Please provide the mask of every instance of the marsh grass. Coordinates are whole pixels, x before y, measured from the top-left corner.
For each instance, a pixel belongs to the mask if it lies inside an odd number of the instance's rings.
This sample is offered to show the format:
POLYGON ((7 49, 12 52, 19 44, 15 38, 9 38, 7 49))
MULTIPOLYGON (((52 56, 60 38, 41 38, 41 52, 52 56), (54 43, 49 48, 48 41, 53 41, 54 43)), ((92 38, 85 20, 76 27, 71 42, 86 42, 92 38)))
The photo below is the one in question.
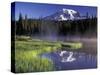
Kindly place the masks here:
POLYGON ((53 62, 45 58, 39 58, 41 57, 37 56, 38 52, 34 51, 36 52, 29 50, 31 51, 23 51, 16 53, 16 63, 15 64, 16 68, 16 72, 32 72, 45 71, 49 71, 53 70, 53 62))
MULTIPOLYGON (((17 37, 15 43, 15 50, 16 48, 15 53, 15 70, 17 73, 22 72, 38 72, 47 71, 51 71, 55 70, 54 65, 52 61, 46 58, 42 58, 40 55, 40 54, 52 52, 56 51, 60 48, 62 47, 61 42, 54 42, 44 41, 36 39, 32 39, 28 37, 23 37, 25 38, 21 37, 17 37)), ((65 45, 71 45, 72 48, 80 48, 78 47, 82 45, 78 44, 80 45, 76 44, 78 46, 74 46, 76 45, 72 43, 62 43, 65 45)))

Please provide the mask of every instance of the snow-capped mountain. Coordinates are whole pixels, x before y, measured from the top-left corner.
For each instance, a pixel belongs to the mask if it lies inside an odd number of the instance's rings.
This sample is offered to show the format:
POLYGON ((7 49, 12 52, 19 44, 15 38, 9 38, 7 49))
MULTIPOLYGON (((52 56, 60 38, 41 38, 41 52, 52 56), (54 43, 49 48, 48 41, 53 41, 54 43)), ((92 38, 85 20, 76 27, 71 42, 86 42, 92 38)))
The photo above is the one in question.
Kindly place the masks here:
POLYGON ((47 16, 43 19, 48 20, 55 20, 59 21, 70 20, 75 20, 83 18, 81 17, 79 12, 72 9, 68 9, 64 8, 63 9, 49 16, 47 16))

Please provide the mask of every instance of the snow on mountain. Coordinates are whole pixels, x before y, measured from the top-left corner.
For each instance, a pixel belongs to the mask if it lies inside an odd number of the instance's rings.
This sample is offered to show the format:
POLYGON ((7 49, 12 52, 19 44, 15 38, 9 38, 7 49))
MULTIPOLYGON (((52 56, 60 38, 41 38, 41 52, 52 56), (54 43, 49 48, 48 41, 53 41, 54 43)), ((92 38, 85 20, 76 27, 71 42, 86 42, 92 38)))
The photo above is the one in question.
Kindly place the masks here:
POLYGON ((56 20, 60 21, 69 20, 76 20, 81 18, 80 15, 80 13, 79 12, 72 9, 68 9, 64 8, 63 9, 51 15, 44 18, 46 20, 56 20))

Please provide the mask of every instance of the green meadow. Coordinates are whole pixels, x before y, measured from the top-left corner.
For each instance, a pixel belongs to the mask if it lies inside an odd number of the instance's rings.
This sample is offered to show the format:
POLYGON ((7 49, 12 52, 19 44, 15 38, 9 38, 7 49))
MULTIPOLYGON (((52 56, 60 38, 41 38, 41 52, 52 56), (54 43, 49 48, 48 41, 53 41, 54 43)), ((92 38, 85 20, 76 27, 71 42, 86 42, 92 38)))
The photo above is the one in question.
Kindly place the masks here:
POLYGON ((70 42, 72 43, 69 42, 55 41, 54 42, 41 40, 37 39, 33 39, 29 37, 21 36, 19 37, 18 35, 15 40, 15 72, 19 73, 20 72, 36 72, 49 71, 53 71, 55 70, 54 66, 53 61, 50 60, 46 58, 43 58, 39 55, 46 53, 54 52, 58 50, 61 50, 63 45, 66 47, 68 47, 69 45, 70 49, 74 49, 76 50, 82 47, 82 44, 78 42, 77 43, 73 42, 75 43, 70 42))

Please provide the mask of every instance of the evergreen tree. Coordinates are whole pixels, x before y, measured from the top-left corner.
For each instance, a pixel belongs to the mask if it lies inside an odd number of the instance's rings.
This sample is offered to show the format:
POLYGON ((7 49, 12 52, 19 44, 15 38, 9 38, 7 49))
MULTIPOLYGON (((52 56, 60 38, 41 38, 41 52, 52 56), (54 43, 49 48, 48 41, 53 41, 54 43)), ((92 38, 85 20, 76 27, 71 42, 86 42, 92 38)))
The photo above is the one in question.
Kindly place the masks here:
POLYGON ((23 22, 22 24, 23 18, 21 13, 20 13, 18 22, 17 26, 17 30, 16 31, 18 35, 24 34, 23 33, 23 22))

